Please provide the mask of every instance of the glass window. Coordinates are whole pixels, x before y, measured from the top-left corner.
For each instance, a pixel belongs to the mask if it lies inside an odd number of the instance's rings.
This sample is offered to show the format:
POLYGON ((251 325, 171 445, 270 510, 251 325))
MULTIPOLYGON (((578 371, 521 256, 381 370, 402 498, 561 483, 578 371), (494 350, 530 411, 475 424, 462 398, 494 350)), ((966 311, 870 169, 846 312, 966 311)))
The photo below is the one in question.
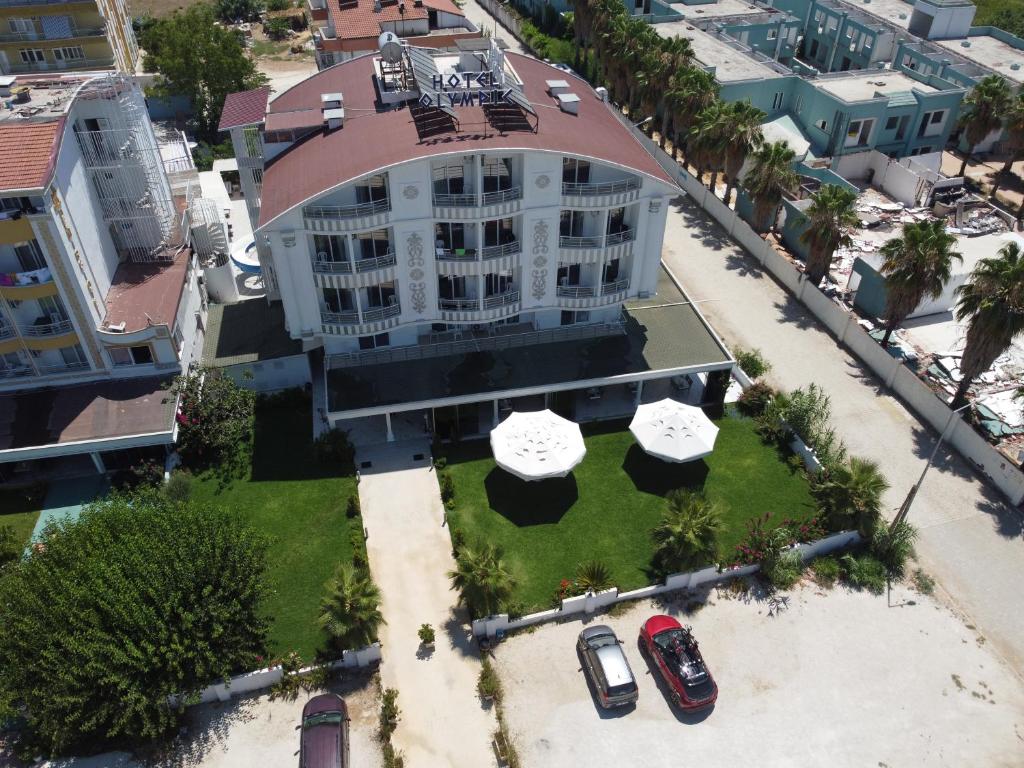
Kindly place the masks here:
POLYGON ((61 348, 60 353, 65 364, 69 366, 75 366, 87 363, 82 347, 77 344, 70 347, 61 348))
POLYGON ((40 248, 34 239, 25 243, 14 246, 15 253, 22 271, 32 271, 44 268, 46 263, 40 248))
POLYGON ((41 63, 45 62, 45 57, 42 49, 21 49, 19 52, 22 62, 26 64, 41 63))
POLYGON ((108 353, 114 366, 124 366, 133 365, 133 359, 130 350, 124 347, 113 347, 108 349, 108 353))
POLYGON ((890 116, 887 120, 885 127, 886 130, 893 130, 897 127, 898 121, 898 117, 894 116, 890 116))

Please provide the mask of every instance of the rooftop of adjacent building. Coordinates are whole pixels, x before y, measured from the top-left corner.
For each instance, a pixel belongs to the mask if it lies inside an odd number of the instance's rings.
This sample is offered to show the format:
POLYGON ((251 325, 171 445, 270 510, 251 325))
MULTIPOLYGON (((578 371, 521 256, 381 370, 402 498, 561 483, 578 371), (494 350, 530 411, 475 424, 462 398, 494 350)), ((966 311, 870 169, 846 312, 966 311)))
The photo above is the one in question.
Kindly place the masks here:
POLYGON ((712 33, 695 28, 690 21, 679 21, 653 25, 655 30, 663 38, 685 38, 689 40, 696 59, 707 67, 712 68, 719 82, 733 82, 775 78, 785 73, 786 69, 779 64, 759 61, 750 54, 750 49, 737 42, 730 42, 712 33))
POLYGON ((858 73, 842 73, 835 76, 821 76, 814 81, 816 87, 832 94, 846 102, 864 101, 880 97, 886 97, 915 90, 924 93, 933 93, 939 91, 935 87, 923 83, 901 72, 893 70, 869 70, 858 73))
POLYGON ((993 71, 1013 83, 1019 85, 1024 84, 1024 50, 990 34, 983 34, 964 38, 945 40, 934 40, 930 42, 993 71))
POLYGON ((385 0, 381 2, 377 0, 327 0, 326 5, 337 38, 344 39, 377 38, 384 30, 380 24, 427 19, 431 10, 464 17, 464 12, 451 0, 385 0))
POLYGON ((103 323, 106 328, 117 327, 124 322, 124 332, 128 333, 140 330, 152 325, 162 325, 173 326, 185 284, 185 278, 192 255, 191 249, 185 247, 168 253, 169 259, 146 262, 126 261, 118 266, 105 300, 107 313, 103 323))
POLYGON ((291 338, 286 328, 283 306, 280 302, 269 303, 262 300, 250 300, 232 304, 210 304, 208 311, 202 360, 204 366, 221 367, 239 364, 253 363, 302 354, 302 342, 291 338))
POLYGON ((102 440, 165 432, 173 430, 176 397, 169 391, 166 377, 150 378, 133 378, 23 391, 0 395, 0 451, 85 441, 102 440))
POLYGON ((704 19, 767 13, 774 14, 782 14, 783 12, 765 5, 743 0, 716 0, 716 2, 704 3, 691 5, 683 3, 670 3, 670 7, 688 20, 697 21, 704 19))
MULTIPOLYGON (((321 71, 279 95, 268 106, 268 121, 280 114, 322 109, 322 95, 342 93, 346 117, 343 127, 331 131, 316 130, 272 160, 264 172, 261 224, 266 224, 297 205, 339 185, 405 161, 453 153, 540 150, 585 156, 631 170, 675 186, 672 180, 588 83, 531 57, 508 52, 503 61, 510 85, 519 81, 526 102, 535 114, 510 106, 492 110, 476 105, 456 107, 453 119, 436 110, 416 106, 417 91, 410 94, 412 101, 386 108, 381 103, 375 78, 376 55, 365 55, 321 71), (547 80, 568 81, 571 91, 580 97, 575 115, 559 109, 559 100, 548 91, 547 80)), ((444 72, 449 63, 442 60, 440 70, 444 72)), ((459 56, 447 55, 454 62, 459 56)))
POLYGON ((840 4, 863 12, 879 18, 904 29, 908 29, 913 9, 913 4, 899 0, 835 0, 840 4))
POLYGON ((624 332, 591 339, 519 345, 466 354, 331 369, 327 371, 328 411, 340 413, 412 402, 422 403, 447 398, 487 399, 494 394, 534 387, 572 388, 571 383, 625 376, 671 374, 671 370, 726 364, 732 359, 695 307, 663 269, 654 298, 628 302, 624 310, 624 332), (418 382, 414 395, 410 398, 409 381, 418 382))

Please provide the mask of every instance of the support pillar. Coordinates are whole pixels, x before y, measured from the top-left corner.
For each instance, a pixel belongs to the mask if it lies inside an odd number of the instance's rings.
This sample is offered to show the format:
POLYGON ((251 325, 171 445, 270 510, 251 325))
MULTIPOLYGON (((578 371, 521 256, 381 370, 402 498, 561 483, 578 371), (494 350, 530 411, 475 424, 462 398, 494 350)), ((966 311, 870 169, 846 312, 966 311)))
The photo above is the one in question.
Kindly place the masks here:
POLYGON ((386 442, 394 442, 395 440, 394 434, 392 429, 391 416, 392 415, 388 412, 385 413, 386 423, 386 442))
POLYGON ((492 427, 497 427, 499 423, 499 399, 492 400, 493 410, 493 422, 492 427))
POLYGON ((96 468, 97 472, 103 474, 107 471, 101 455, 99 452, 92 452, 89 454, 96 468))
POLYGON ((635 394, 634 403, 634 407, 637 407, 641 404, 644 382, 645 381, 641 380, 637 382, 637 389, 635 394))

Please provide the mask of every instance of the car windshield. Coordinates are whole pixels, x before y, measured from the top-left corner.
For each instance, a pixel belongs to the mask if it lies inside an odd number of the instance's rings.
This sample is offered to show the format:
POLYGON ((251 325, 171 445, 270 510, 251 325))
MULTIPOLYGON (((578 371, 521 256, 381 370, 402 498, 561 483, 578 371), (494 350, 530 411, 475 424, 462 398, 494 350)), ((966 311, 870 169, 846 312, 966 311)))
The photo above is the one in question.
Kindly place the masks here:
POLYGON ((324 725, 336 725, 341 723, 343 719, 343 714, 339 711, 330 711, 314 714, 306 718, 303 723, 303 728, 307 729, 324 725))
POLYGON ((603 647, 616 645, 618 642, 614 634, 603 634, 595 637, 591 637, 588 641, 589 648, 596 649, 603 647))
POLYGON ((654 640, 667 664, 687 687, 701 687, 708 681, 708 674, 696 643, 691 634, 682 629, 672 629, 657 634, 654 640))

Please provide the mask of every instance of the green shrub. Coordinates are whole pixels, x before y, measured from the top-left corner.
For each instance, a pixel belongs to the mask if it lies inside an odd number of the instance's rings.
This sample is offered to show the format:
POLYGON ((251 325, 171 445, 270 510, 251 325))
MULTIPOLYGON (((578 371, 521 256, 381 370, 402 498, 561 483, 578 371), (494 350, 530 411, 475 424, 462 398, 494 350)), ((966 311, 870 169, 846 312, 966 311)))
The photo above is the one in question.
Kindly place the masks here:
POLYGON ((268 12, 274 12, 286 10, 292 7, 292 3, 291 0, 267 0, 266 7, 268 12))
POLYGON ((751 417, 757 417, 763 414, 776 394, 776 390, 766 383, 762 382, 757 382, 745 389, 738 399, 737 404, 742 413, 751 417))
POLYGON ((484 656, 482 660, 482 667, 478 678, 477 689, 479 695, 483 698, 492 698, 497 701, 500 701, 502 693, 502 687, 501 682, 488 657, 484 656))
POLYGON ((450 532, 452 544, 452 551, 453 557, 458 557, 461 550, 465 543, 465 533, 460 529, 454 528, 450 528, 450 532))
POLYGON ((890 528, 883 525, 876 527, 870 543, 870 552, 885 566, 888 577, 892 580, 897 580, 902 578, 905 572, 906 561, 913 555, 913 544, 917 535, 916 529, 906 521, 901 521, 890 528))
POLYGON ((799 580, 803 571, 803 564, 800 554, 794 550, 788 550, 773 558, 761 572, 774 589, 791 589, 799 580))
POLYGON ((735 358, 738 365, 751 380, 755 380, 767 373, 772 369, 771 363, 764 358, 760 350, 756 348, 749 350, 738 348, 735 353, 735 358))
POLYGON ((404 768, 404 754, 400 751, 396 750, 389 741, 382 746, 383 768, 404 768))
POLYGON ((841 575, 840 562, 833 556, 829 555, 815 559, 811 565, 811 569, 815 580, 821 587, 831 588, 841 575))
POLYGON ((425 623, 420 626, 417 633, 420 640, 424 645, 432 645, 435 641, 435 632, 432 626, 428 623, 425 623))
POLYGON ((455 496, 455 487, 453 477, 448 473, 439 473, 440 483, 440 491, 441 499, 446 508, 450 508, 454 502, 455 496))
POLYGON ((278 41, 283 40, 291 29, 291 25, 285 17, 268 18, 264 23, 264 32, 270 40, 278 41))
POLYGON ((439 472, 445 469, 447 465, 447 458, 444 456, 439 456, 434 459, 434 464, 435 470, 439 472))
POLYGON ((179 425, 178 440, 178 451, 186 467, 197 469, 215 466, 221 469, 243 455, 242 447, 251 441, 255 399, 255 393, 239 386, 229 377, 211 369, 199 369, 176 379, 172 389, 180 398, 177 420, 179 425))
POLYGON ((390 738, 394 731, 401 716, 401 711, 397 704, 398 690, 393 688, 386 688, 382 693, 382 698, 381 709, 379 717, 379 729, 378 736, 381 741, 385 743, 390 743, 390 738))
POLYGON ((612 584, 611 572, 607 564, 597 560, 592 560, 578 566, 576 574, 576 585, 582 593, 591 592, 596 593, 611 588, 612 584))
POLYGON ((855 555, 847 553, 840 558, 841 573, 844 582, 854 589, 865 589, 875 594, 880 594, 884 592, 887 581, 887 572, 884 564, 868 552, 855 555))
POLYGON ((914 585, 919 592, 925 595, 929 595, 933 594, 935 586, 935 580, 921 569, 916 568, 913 574, 914 585))
POLYGON ((350 519, 360 518, 361 514, 361 506, 359 497, 357 493, 349 495, 346 506, 346 516, 350 519))
POLYGON ((175 502, 187 502, 191 495, 192 475, 188 470, 178 470, 173 472, 164 487, 164 494, 171 500, 175 502))
POLYGON ((9 563, 17 561, 20 557, 23 550, 23 543, 19 542, 13 526, 3 524, 0 528, 0 570, 9 563))

